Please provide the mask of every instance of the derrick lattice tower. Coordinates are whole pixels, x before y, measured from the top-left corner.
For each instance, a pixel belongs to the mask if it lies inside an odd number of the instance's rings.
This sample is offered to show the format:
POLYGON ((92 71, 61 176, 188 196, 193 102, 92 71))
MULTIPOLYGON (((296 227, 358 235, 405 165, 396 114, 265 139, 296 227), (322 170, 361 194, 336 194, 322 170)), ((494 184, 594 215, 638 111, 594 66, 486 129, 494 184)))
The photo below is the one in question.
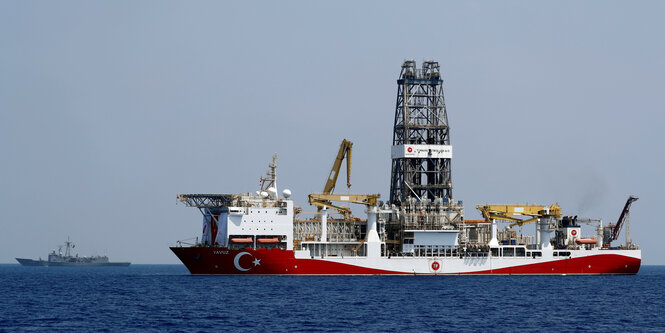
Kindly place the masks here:
POLYGON ((416 67, 416 62, 412 60, 405 60, 397 81, 398 85, 392 148, 392 165, 390 199, 390 203, 401 206, 410 198, 420 201, 424 199, 434 200, 439 199, 446 202, 452 202, 451 162, 452 156, 452 147, 450 143, 450 135, 443 90, 443 83, 438 62, 432 61, 425 61, 420 69, 416 67))

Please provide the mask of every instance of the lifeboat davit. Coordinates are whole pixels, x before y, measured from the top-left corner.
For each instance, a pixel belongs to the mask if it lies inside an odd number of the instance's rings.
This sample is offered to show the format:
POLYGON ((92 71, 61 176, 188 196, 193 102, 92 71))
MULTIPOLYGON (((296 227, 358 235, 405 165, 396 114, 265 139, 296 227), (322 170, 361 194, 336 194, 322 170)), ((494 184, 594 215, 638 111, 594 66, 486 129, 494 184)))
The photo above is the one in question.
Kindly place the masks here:
POLYGON ((596 243, 596 239, 595 237, 593 238, 582 238, 576 239, 576 243, 579 244, 594 244, 596 243))

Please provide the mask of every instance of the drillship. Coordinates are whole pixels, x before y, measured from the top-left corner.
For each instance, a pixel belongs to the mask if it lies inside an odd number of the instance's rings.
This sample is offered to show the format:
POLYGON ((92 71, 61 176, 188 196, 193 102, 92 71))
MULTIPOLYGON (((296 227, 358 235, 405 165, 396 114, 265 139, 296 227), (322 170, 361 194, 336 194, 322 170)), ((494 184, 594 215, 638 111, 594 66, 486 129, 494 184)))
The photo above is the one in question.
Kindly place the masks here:
POLYGON ((293 204, 290 190, 277 191, 276 153, 258 192, 243 194, 180 194, 177 198, 188 206, 198 208, 203 216, 202 236, 191 242, 180 241, 171 249, 192 274, 361 275, 459 275, 463 274, 540 275, 637 274, 641 264, 641 250, 630 241, 629 209, 636 197, 629 197, 617 221, 606 225, 599 219, 564 216, 558 204, 543 205, 491 204, 476 206, 483 218, 479 220, 464 219, 463 201, 453 201, 451 174, 452 147, 438 62, 426 61, 419 69, 411 59, 403 63, 398 82, 397 102, 391 155, 392 165, 390 200, 384 203, 378 194, 335 194, 334 190, 342 163, 346 157, 347 188, 351 186, 350 181, 352 142, 343 140, 322 192, 309 194, 309 203, 318 209, 310 214, 293 204), (354 217, 346 203, 364 206, 366 220, 354 217), (624 224, 626 228, 626 244, 621 246, 612 246, 624 224), (534 225, 534 234, 522 234, 521 226, 534 225))
POLYGON ((15 258, 22 266, 129 266, 131 262, 109 262, 107 255, 99 256, 79 257, 78 254, 72 256, 71 251, 75 245, 69 239, 62 245, 58 246, 58 251, 54 250, 48 255, 48 260, 42 260, 41 258, 38 260, 19 258, 15 258), (64 245, 65 251, 63 255, 62 249, 64 245))

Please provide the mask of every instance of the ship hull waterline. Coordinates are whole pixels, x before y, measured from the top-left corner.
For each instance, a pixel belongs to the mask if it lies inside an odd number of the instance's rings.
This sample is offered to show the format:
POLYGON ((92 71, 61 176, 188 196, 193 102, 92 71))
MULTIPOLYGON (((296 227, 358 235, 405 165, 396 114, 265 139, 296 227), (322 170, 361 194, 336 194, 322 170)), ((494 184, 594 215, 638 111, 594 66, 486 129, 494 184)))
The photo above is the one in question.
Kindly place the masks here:
POLYGON ((235 250, 218 247, 171 247, 171 249, 192 274, 247 275, 596 275, 637 274, 641 264, 641 250, 572 251, 572 255, 568 257, 515 257, 511 258, 486 256, 482 257, 384 257, 373 258, 361 257, 318 257, 296 258, 294 251, 286 250, 247 249, 235 250))

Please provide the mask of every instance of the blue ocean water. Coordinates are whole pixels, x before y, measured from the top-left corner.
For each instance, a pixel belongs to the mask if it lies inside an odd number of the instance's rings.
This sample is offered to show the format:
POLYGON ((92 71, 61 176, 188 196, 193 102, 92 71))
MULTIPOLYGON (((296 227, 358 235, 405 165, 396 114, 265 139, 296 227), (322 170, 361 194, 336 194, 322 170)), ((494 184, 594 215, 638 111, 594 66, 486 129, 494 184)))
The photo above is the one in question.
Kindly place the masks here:
POLYGON ((351 276, 313 277, 281 276, 191 276, 182 265, 133 265, 129 267, 75 268, 61 267, 28 267, 0 264, 0 331, 100 331, 115 332, 138 331, 185 331, 189 332, 230 331, 234 332, 277 331, 301 332, 320 331, 431 331, 435 332, 522 331, 558 332, 579 331, 645 331, 662 332, 665 328, 665 266, 643 266, 638 275, 630 276, 467 276, 405 277, 351 276))

